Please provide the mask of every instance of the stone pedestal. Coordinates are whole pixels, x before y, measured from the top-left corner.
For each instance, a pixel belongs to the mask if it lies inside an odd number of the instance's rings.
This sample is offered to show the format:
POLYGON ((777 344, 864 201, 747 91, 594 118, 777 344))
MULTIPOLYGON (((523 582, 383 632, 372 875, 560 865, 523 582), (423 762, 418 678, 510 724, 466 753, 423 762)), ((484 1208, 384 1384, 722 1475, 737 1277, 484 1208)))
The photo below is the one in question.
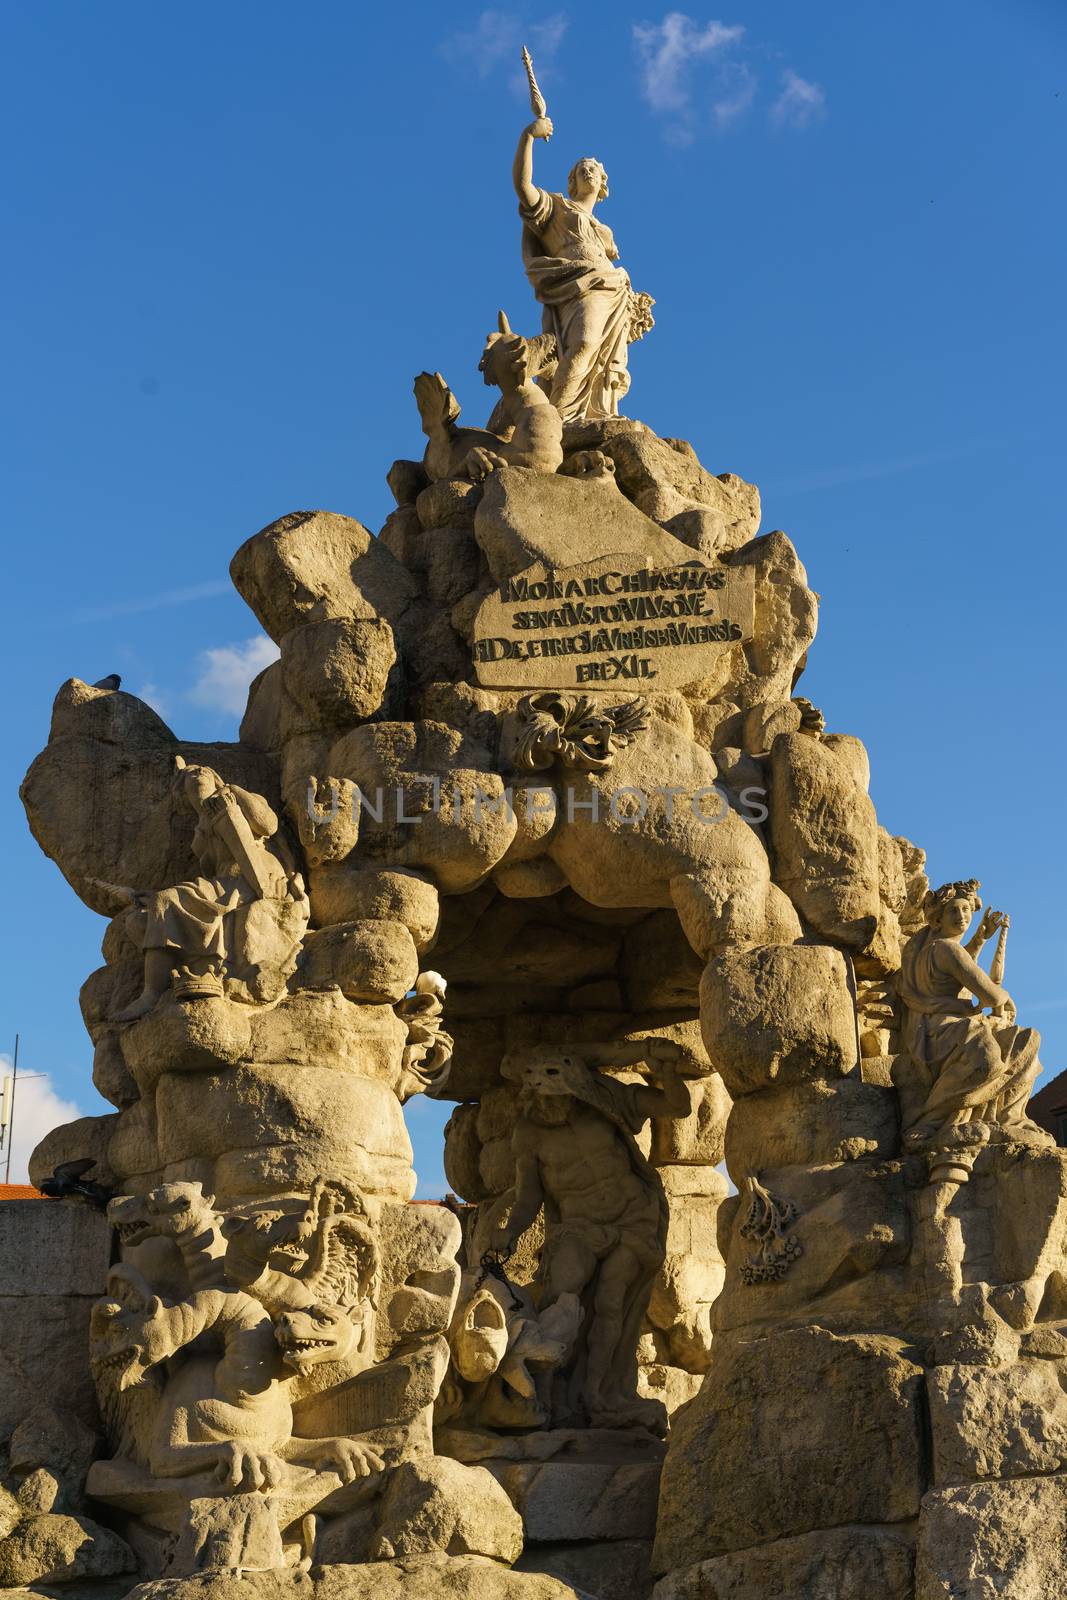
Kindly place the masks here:
POLYGON ((0 1202, 0 1429, 11 1430, 41 1401, 73 1413, 80 1421, 93 1427, 98 1419, 88 1356, 88 1329, 91 1306, 104 1289, 111 1257, 112 1231, 102 1213, 79 1201, 16 1200, 0 1202))

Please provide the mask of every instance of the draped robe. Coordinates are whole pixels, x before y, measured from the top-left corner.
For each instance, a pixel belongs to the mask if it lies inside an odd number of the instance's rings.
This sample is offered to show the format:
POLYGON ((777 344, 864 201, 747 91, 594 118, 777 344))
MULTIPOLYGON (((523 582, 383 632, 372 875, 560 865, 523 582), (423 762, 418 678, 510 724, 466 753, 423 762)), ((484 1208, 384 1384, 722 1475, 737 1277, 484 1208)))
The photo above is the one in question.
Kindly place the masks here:
POLYGON ((632 294, 628 273, 616 264, 618 254, 611 230, 564 195, 538 190, 534 206, 518 205, 523 224, 522 247, 524 266, 536 297, 543 306, 543 330, 555 336, 559 362, 548 392, 564 421, 617 415, 619 400, 629 387, 627 360, 632 294))

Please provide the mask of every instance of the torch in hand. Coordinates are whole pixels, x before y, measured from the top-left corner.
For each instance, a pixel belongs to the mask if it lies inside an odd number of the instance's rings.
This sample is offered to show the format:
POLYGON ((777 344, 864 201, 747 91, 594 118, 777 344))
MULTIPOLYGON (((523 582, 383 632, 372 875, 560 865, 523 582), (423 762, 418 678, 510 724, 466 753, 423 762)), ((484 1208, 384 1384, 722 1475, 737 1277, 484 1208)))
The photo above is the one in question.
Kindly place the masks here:
MULTIPOLYGON (((531 109, 536 119, 547 119, 547 107, 546 102, 537 82, 531 56, 527 46, 522 46, 522 58, 529 86, 531 109)), ((551 131, 544 135, 546 140, 551 137, 551 131)))

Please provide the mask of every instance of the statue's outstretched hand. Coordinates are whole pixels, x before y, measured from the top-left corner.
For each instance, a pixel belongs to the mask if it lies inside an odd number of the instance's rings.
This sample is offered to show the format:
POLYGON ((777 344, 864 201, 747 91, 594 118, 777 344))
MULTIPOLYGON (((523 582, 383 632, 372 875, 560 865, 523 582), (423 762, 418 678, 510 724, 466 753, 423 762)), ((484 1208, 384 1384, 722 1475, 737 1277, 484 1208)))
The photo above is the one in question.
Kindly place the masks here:
POLYGON ((677 1066, 681 1061, 683 1054, 682 1047, 673 1040, 663 1037, 657 1037, 646 1040, 646 1058, 649 1063, 659 1066, 677 1066))
POLYGON ((507 464, 504 458, 497 453, 481 446, 474 446, 469 453, 464 464, 464 469, 473 483, 482 482, 491 472, 507 464))
POLYGON ((323 1470, 335 1469, 346 1483, 383 1471, 384 1467, 383 1457, 373 1447, 352 1439, 339 1438, 329 1442, 329 1449, 324 1455, 323 1470))
POLYGON ((239 1441, 227 1441, 220 1444, 213 1478, 226 1490, 241 1492, 269 1489, 277 1486, 285 1477, 285 1464, 271 1452, 258 1451, 239 1441))
POLYGON ((548 140, 554 132, 554 126, 552 120, 546 116, 538 118, 529 125, 527 131, 532 138, 537 139, 548 140))
POLYGON ((1017 1013, 1015 1002, 1008 996, 1000 1005, 992 1008, 992 1016, 1012 1024, 1016 1021, 1017 1013))

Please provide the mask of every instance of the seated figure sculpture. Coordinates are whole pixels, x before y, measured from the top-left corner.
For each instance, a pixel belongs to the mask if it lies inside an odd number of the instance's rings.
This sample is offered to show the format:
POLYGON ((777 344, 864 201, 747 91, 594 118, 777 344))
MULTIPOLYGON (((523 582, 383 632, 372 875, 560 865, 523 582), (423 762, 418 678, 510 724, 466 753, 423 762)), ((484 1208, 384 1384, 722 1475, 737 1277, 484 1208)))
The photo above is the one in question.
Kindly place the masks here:
POLYGON ((116 1460, 97 1463, 92 1492, 121 1505, 151 1480, 186 1480, 188 1494, 227 1495, 270 1490, 291 1481, 293 1468, 336 1473, 345 1482, 381 1469, 381 1458, 370 1445, 350 1438, 302 1439, 294 1436, 288 1381, 322 1362, 342 1360, 356 1349, 378 1273, 378 1253, 361 1198, 347 1187, 320 1181, 302 1210, 252 1215, 245 1225, 263 1244, 254 1268, 245 1270, 250 1253, 236 1226, 237 1249, 222 1244, 231 1229, 196 1184, 168 1184, 144 1197, 119 1197, 108 1212, 129 1246, 153 1237, 170 1238, 178 1248, 187 1282, 174 1299, 164 1298, 129 1261, 112 1268, 105 1296, 92 1308, 91 1361, 103 1413, 118 1447, 116 1460))
POLYGON ((636 1346, 654 1278, 665 1257, 667 1208, 660 1180, 637 1146, 636 1136, 650 1117, 684 1118, 691 1111, 691 1093, 677 1071, 681 1050, 671 1039, 653 1038, 630 1044, 584 1045, 570 1049, 535 1048, 504 1060, 502 1074, 521 1085, 512 1142, 515 1170, 508 1220, 499 1222, 492 1245, 505 1256, 544 1207, 546 1235, 539 1268, 538 1305, 544 1312, 566 1297, 580 1296, 586 1309, 579 1341, 584 1347, 584 1379, 580 1391, 590 1424, 611 1427, 639 1426, 662 1432, 666 1421, 661 1403, 636 1395, 636 1346), (597 1066, 627 1067, 646 1061, 660 1078, 660 1085, 623 1083, 592 1070, 597 1066))
POLYGON ((179 755, 173 791, 179 803, 197 818, 191 847, 203 874, 160 891, 150 892, 117 885, 107 886, 132 909, 132 923, 145 957, 143 992, 114 1018, 129 1023, 149 1013, 174 983, 184 998, 222 994, 226 976, 245 984, 252 999, 267 999, 259 968, 282 967, 298 946, 309 916, 303 882, 279 832, 279 819, 264 797, 224 781, 210 766, 188 765, 179 755))
POLYGON ((905 945, 898 985, 904 1011, 903 1036, 909 1073, 919 1073, 924 1099, 909 1094, 905 1109, 905 1139, 911 1147, 985 1143, 996 1130, 1023 1142, 1050 1144, 1054 1141, 1025 1116, 1026 1103, 1041 1066, 1038 1057, 1040 1037, 1034 1029, 1015 1026, 1015 1005, 1001 983, 1003 946, 994 958, 993 975, 986 974, 975 959, 984 944, 999 930, 1002 941, 1008 920, 1002 912, 986 910, 967 945, 961 943, 975 912, 981 908, 976 879, 947 883, 925 895, 923 905, 926 925, 905 945))
POLYGON ((486 384, 498 387, 502 394, 486 430, 457 427, 460 405, 440 374, 421 373, 415 380, 414 390, 423 429, 429 439, 423 463, 430 478, 464 477, 478 483, 499 466, 510 465, 545 473, 555 473, 563 461, 562 424, 559 414, 534 379, 539 363, 538 352, 544 341, 530 341, 512 331, 503 310, 498 316, 498 331, 489 335, 479 366, 486 384))

